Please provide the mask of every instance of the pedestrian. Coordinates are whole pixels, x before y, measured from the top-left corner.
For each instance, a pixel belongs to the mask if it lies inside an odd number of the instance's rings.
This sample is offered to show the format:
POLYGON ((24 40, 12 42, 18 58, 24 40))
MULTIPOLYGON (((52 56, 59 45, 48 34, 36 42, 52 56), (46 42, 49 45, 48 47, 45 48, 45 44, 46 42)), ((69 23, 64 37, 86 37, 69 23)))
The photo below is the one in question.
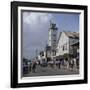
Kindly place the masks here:
POLYGON ((30 62, 29 66, 29 70, 31 73, 31 67, 32 69, 31 65, 31 62, 30 62))
POLYGON ((61 67, 61 63, 59 59, 58 64, 59 70, 61 67))
POLYGON ((35 74, 36 70, 36 62, 34 61, 32 65, 32 70, 35 74))
POLYGON ((53 68, 54 62, 52 61, 50 61, 50 67, 53 68))
POLYGON ((66 69, 70 68, 69 67, 69 63, 68 58, 64 59, 66 60, 66 69))
POLYGON ((55 62, 56 66, 57 68, 58 66, 58 60, 57 58, 55 62))
POLYGON ((70 62, 71 66, 72 71, 73 70, 74 64, 73 58, 70 62))

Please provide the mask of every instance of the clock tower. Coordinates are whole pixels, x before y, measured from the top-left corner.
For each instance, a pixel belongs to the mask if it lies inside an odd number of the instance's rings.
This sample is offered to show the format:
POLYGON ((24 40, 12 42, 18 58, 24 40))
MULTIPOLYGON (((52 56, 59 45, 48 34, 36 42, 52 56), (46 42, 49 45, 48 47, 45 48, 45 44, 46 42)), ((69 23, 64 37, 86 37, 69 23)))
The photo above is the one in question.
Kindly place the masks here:
POLYGON ((57 41, 57 32, 58 28, 56 27, 56 23, 51 21, 50 22, 49 34, 48 45, 49 46, 51 47, 51 57, 55 56, 56 55, 56 51, 57 41))

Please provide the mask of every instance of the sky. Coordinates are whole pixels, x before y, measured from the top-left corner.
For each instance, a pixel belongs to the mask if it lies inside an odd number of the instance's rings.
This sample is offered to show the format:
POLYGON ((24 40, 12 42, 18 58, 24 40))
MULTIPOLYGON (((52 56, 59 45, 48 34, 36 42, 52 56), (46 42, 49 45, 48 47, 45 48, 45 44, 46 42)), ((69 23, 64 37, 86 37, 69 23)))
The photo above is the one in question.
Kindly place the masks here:
POLYGON ((23 40, 22 45, 23 43, 22 48, 23 48, 22 52, 23 50, 22 54, 23 52, 23 57, 28 59, 30 60, 36 56, 40 51, 44 50, 45 47, 48 40, 48 32, 50 23, 50 19, 51 20, 55 22, 58 29, 58 34, 59 36, 59 32, 64 31, 72 31, 76 32, 74 31, 78 32, 79 30, 79 14, 73 13, 59 13, 43 12, 37 12, 23 11, 22 14, 22 24, 23 22, 22 27, 22 31, 23 31, 22 35, 23 39, 22 42, 23 40), (37 53, 36 52, 37 50, 37 53))

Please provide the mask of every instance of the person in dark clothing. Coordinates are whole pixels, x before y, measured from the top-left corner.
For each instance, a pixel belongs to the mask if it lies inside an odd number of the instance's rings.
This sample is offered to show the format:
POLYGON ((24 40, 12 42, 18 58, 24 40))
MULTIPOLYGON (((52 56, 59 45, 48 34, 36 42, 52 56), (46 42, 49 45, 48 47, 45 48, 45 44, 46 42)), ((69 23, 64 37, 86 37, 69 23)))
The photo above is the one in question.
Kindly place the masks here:
POLYGON ((31 73, 31 62, 29 65, 29 70, 31 73))
POLYGON ((36 62, 34 60, 32 67, 32 70, 35 74, 36 70, 36 62))
POLYGON ((61 63, 59 59, 58 64, 59 70, 61 67, 61 63))
POLYGON ((73 58, 70 62, 71 71, 72 69, 73 71, 74 63, 73 58))

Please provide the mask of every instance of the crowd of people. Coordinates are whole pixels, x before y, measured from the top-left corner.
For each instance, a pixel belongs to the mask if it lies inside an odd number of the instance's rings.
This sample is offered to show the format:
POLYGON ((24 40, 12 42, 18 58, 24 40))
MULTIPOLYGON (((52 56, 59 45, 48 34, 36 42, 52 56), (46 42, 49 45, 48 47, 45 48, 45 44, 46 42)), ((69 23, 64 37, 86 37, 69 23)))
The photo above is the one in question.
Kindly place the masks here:
MULTIPOLYGON (((35 73, 37 69, 38 65, 40 68, 48 67, 49 68, 55 69, 53 68, 61 69, 65 69, 74 70, 78 70, 79 68, 79 60, 75 58, 74 58, 70 60, 66 59, 61 59, 51 60, 47 62, 46 60, 40 60, 42 61, 36 60, 31 60, 33 61, 29 63, 27 67, 27 71, 30 72, 31 72, 35 73)), ((25 68, 23 69, 24 71, 25 73, 25 68)))

